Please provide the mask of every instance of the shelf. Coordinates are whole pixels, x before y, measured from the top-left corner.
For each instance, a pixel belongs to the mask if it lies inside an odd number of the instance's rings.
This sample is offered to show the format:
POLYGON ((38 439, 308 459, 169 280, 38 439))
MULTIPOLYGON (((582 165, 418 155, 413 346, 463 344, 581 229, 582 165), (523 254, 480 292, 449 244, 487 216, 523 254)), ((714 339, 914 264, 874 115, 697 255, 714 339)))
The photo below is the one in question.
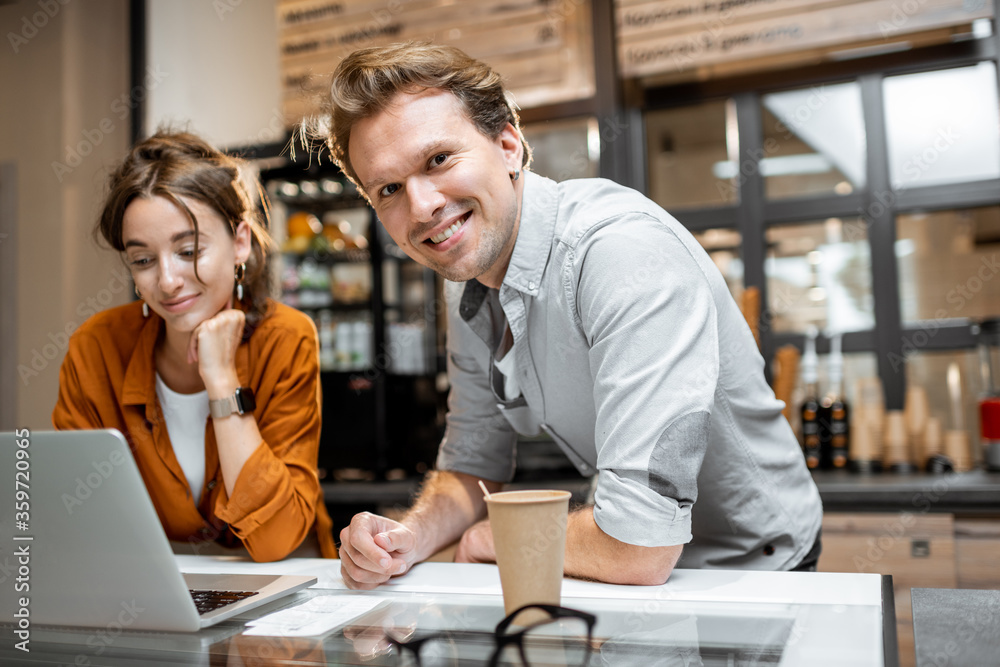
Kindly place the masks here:
POLYGON ((1000 473, 975 470, 970 472, 935 475, 928 473, 901 474, 887 473, 864 475, 841 471, 820 471, 812 474, 819 489, 825 511, 848 512, 904 512, 921 513, 1000 514, 1000 473))

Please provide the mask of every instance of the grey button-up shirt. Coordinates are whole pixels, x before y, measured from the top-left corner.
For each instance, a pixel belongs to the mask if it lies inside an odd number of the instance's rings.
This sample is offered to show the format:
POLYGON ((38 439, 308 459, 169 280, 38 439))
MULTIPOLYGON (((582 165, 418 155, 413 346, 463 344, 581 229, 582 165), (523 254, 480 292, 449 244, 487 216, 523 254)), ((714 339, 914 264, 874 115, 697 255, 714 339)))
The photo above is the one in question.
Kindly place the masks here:
POLYGON ((501 289, 488 289, 476 281, 448 285, 448 366, 451 389, 446 431, 437 460, 438 469, 457 471, 496 481, 509 481, 513 474, 517 434, 548 433, 583 475, 598 474, 593 517, 604 532, 623 542, 645 546, 687 545, 677 567, 711 567, 779 570, 796 566, 812 546, 821 523, 821 502, 795 437, 764 378, 763 361, 751 333, 717 268, 694 238, 672 216, 638 193, 607 180, 589 179, 560 183, 526 172, 519 233, 501 289), (504 395, 504 378, 494 366, 494 352, 508 324, 512 335, 518 397, 504 395))

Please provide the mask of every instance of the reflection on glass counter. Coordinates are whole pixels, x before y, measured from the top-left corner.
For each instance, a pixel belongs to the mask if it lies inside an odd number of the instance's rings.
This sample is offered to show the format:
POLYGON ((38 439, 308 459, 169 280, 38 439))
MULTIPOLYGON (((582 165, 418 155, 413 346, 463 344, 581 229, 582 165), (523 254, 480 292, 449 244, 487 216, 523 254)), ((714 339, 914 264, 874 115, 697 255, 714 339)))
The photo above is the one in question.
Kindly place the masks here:
POLYGON ((769 227, 766 232, 767 256, 765 261, 769 306, 775 332, 804 333, 811 325, 821 330, 835 329, 840 332, 869 330, 874 327, 874 305, 872 293, 871 260, 866 224, 859 218, 831 218, 823 221, 769 227))
MULTIPOLYGON (((705 602, 671 599, 669 594, 659 599, 637 600, 574 598, 562 604, 597 615, 589 651, 584 649, 567 623, 541 626, 522 640, 529 665, 684 665, 719 666, 740 665, 883 666, 881 609, 870 605, 727 602, 705 602)), ((404 640, 446 633, 420 651, 421 665, 487 665, 495 650, 494 629, 505 613, 498 596, 449 594, 441 595, 390 596, 388 603, 321 637, 252 636, 242 633, 242 624, 234 621, 197 635, 153 636, 147 633, 125 633, 102 647, 101 659, 115 665, 154 659, 158 664, 195 665, 416 665, 410 653, 388 639, 404 640)), ((84 642, 87 632, 71 630, 39 630, 33 651, 53 656, 84 642)), ((502 651, 495 665, 525 665, 519 651, 502 651)), ((326 591, 317 594, 386 596, 383 592, 357 593, 326 591)), ((80 653, 89 657, 89 648, 80 653)))

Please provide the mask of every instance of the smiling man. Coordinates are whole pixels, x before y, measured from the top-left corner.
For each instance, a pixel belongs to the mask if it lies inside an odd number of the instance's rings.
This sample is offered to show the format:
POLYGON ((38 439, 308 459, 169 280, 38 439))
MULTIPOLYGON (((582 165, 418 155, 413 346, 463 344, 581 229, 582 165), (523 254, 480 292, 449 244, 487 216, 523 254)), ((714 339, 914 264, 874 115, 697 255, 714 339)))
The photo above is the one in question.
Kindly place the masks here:
POLYGON ((448 279, 448 329, 449 413, 436 467, 413 506, 400 523, 364 512, 341 532, 342 574, 349 587, 372 589, 458 539, 457 561, 492 561, 495 555, 479 482, 494 492, 513 476, 517 435, 547 433, 584 475, 597 475, 594 503, 571 511, 567 528, 566 574, 626 585, 664 583, 675 566, 762 569, 816 569, 822 506, 795 438, 763 376, 763 362, 750 331, 717 269, 695 240, 672 216, 638 193, 601 178, 556 183, 527 171, 531 152, 521 134, 516 111, 496 71, 453 48, 409 43, 359 50, 344 59, 333 76, 329 143, 336 161, 367 197, 391 237, 409 256, 448 279))

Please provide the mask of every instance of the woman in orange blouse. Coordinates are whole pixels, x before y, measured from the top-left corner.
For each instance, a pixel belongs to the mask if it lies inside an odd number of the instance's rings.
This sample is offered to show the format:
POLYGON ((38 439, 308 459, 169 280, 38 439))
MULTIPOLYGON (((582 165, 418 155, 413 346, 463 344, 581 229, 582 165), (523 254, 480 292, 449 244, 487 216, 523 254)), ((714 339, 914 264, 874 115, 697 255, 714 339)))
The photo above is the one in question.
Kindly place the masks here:
POLYGON ((317 474, 321 411, 317 333, 309 317, 270 299, 267 256, 273 245, 242 180, 241 164, 193 135, 160 133, 136 146, 111 176, 105 206, 94 232, 123 255, 141 301, 96 314, 73 334, 60 374, 59 398, 52 417, 57 429, 116 428, 125 434, 168 538, 189 543, 195 552, 205 551, 211 541, 230 548, 244 545, 255 561, 279 560, 291 554, 336 557, 336 549, 317 474))

